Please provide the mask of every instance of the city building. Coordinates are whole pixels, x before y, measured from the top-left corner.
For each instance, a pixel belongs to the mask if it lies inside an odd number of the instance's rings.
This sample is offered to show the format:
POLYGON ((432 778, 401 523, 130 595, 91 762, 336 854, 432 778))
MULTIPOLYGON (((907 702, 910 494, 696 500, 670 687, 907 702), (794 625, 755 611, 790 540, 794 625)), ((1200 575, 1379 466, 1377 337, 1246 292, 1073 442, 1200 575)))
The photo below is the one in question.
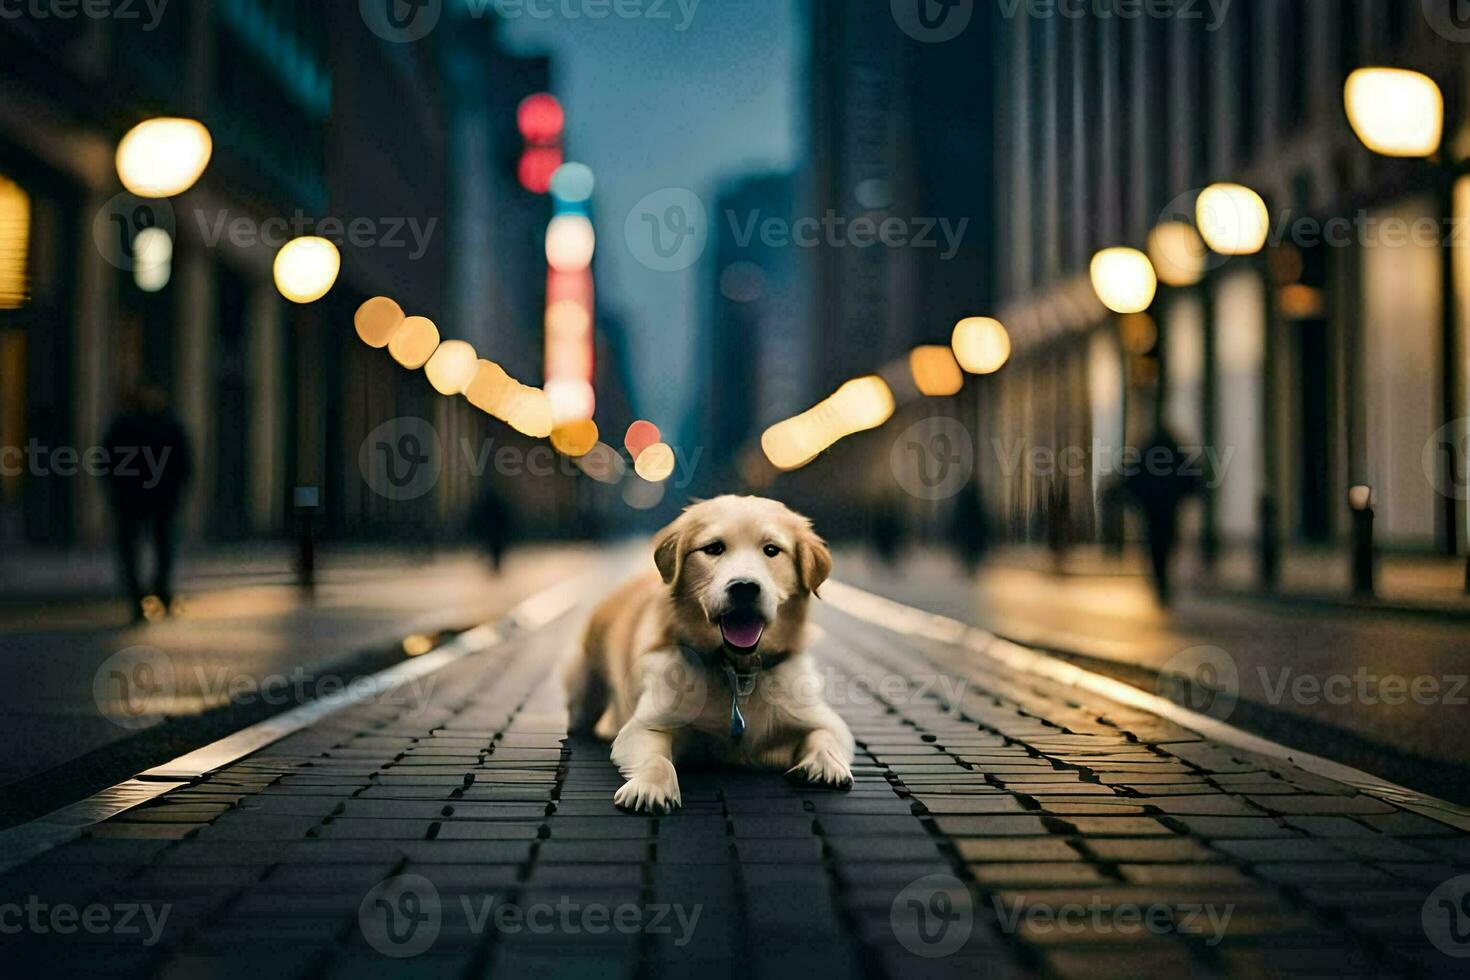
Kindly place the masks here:
POLYGON ((995 440, 1011 440, 1038 459, 1055 460, 1070 446, 1084 449, 1075 466, 981 466, 986 498, 1012 532, 1034 536, 1051 486, 1068 482, 1072 526, 1096 529, 1107 488, 1129 467, 1125 447, 1143 448, 1159 422, 1202 457, 1209 490, 1198 528, 1207 559, 1230 545, 1260 546, 1266 573, 1280 544, 1334 542, 1350 528, 1349 488, 1371 487, 1379 541, 1387 547, 1452 553, 1464 544, 1464 496, 1436 489, 1464 485, 1465 458, 1440 428, 1466 416, 1467 269, 1464 249, 1444 247, 1450 219, 1464 221, 1470 196, 1450 175, 1463 167, 1468 60, 1447 13, 1438 21, 1433 6, 1387 0, 1317 3, 1300 0, 1238 0, 1215 15, 1140 17, 1015 16, 998 23, 1001 51, 995 74, 997 179, 1000 190, 999 313, 1017 350, 1010 367, 980 388, 978 439, 983 457, 995 440), (1195 215, 1198 192, 1220 181, 1256 190, 1270 211, 1265 251, 1253 258, 1198 254, 1205 270, 1198 284, 1163 286, 1145 316, 1112 317, 1094 296, 1088 269, 1097 251, 1117 245, 1149 250, 1151 231, 1169 221, 1218 222, 1240 215, 1195 215), (1356 137, 1345 113, 1343 84, 1354 69, 1377 65, 1412 69, 1434 77, 1447 98, 1448 166, 1372 154, 1356 137), (1461 293, 1446 317, 1447 280, 1461 293))

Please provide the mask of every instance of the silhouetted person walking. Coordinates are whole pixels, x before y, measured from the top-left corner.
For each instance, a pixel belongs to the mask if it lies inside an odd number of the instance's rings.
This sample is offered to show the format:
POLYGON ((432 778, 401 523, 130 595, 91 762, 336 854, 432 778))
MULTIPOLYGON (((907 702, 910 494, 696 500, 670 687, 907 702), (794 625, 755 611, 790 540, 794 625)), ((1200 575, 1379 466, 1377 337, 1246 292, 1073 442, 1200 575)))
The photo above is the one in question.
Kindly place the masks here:
POLYGON ((487 483, 474 509, 472 516, 472 533, 479 542, 495 573, 501 573, 505 553, 512 540, 514 532, 514 514, 509 504, 493 486, 487 483))
POLYGON ((192 474, 192 459, 185 430, 158 388, 142 387, 130 395, 108 429, 103 443, 109 454, 108 488, 116 524, 115 529, 120 568, 135 622, 143 618, 143 602, 147 594, 141 586, 140 555, 145 533, 151 537, 155 561, 152 593, 167 611, 173 602, 172 580, 176 543, 176 520, 183 494, 192 474))
POLYGON ((978 484, 972 484, 965 487, 956 499, 952 517, 952 538, 961 561, 969 574, 974 575, 978 568, 988 546, 988 518, 980 498, 978 484))
POLYGON ((1170 567, 1177 540, 1179 509, 1185 498, 1200 491, 1202 476, 1188 471, 1188 458, 1166 428, 1156 430, 1142 456, 1140 468, 1125 479, 1122 489, 1137 503, 1144 519, 1154 585, 1160 604, 1166 606, 1171 602, 1170 567))

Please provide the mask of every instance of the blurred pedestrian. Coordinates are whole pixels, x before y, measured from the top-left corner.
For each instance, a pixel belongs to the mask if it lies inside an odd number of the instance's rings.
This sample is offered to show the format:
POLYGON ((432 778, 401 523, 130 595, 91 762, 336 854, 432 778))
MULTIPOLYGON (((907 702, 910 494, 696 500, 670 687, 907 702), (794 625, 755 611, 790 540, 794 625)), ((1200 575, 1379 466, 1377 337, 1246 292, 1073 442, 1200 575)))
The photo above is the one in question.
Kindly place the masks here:
POLYGON ((882 492, 875 501, 871 515, 870 524, 871 541, 877 556, 884 565, 891 568, 895 566, 898 560, 904 534, 902 509, 892 494, 882 492))
POLYGON ((505 553, 512 539, 514 530, 514 515, 511 506, 492 484, 487 482, 475 507, 472 516, 472 534, 479 543, 497 575, 501 571, 505 553))
POLYGON ((965 486, 956 499, 953 515, 952 539, 955 543, 960 558, 968 573, 972 575, 977 571, 989 543, 988 520, 980 497, 978 484, 965 486))
POLYGON ((1171 600, 1171 563, 1177 542, 1179 509, 1186 498, 1199 492, 1202 486, 1202 475, 1190 470, 1187 457, 1167 429, 1161 426, 1156 430, 1142 454, 1140 467, 1125 479, 1123 489, 1138 506, 1143 517, 1155 590, 1161 605, 1168 606, 1171 600))
POLYGON ((192 456, 183 426, 169 406, 162 390, 144 385, 125 397, 123 410, 112 419, 103 441, 110 463, 107 476, 109 494, 114 516, 116 545, 123 582, 132 607, 133 622, 145 619, 144 602, 151 595, 157 599, 163 612, 168 612, 174 600, 172 580, 176 547, 176 522, 184 492, 192 475, 192 456), (151 541, 155 555, 152 593, 143 592, 140 562, 145 534, 151 541))

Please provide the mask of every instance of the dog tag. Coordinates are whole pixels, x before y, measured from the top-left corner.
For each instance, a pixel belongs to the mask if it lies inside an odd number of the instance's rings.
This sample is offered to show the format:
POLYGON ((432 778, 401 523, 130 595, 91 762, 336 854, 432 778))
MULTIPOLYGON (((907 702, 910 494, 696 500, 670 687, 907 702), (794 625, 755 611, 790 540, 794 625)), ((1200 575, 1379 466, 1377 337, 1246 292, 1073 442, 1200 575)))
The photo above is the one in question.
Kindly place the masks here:
POLYGON ((739 702, 753 692, 757 678, 756 673, 740 674, 727 665, 725 670, 732 692, 730 723, 730 735, 733 740, 740 740, 746 729, 746 723, 739 707, 739 702))

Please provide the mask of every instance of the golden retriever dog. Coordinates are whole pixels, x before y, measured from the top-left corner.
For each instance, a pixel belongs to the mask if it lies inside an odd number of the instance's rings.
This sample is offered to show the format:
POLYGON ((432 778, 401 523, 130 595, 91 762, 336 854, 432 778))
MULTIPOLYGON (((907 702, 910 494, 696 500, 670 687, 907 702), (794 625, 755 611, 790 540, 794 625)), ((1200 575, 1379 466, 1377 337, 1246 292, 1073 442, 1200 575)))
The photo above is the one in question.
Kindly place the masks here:
POLYGON ((580 650, 563 673, 573 727, 612 741, 612 758, 626 781, 613 797, 617 806, 636 811, 665 812, 682 805, 675 760, 698 754, 729 764, 785 768, 792 778, 811 784, 847 788, 852 782, 853 738, 846 724, 823 699, 821 680, 804 647, 808 602, 831 572, 831 553, 807 520, 776 501, 755 497, 724 496, 694 504, 654 538, 654 571, 622 586, 593 613, 580 650))

